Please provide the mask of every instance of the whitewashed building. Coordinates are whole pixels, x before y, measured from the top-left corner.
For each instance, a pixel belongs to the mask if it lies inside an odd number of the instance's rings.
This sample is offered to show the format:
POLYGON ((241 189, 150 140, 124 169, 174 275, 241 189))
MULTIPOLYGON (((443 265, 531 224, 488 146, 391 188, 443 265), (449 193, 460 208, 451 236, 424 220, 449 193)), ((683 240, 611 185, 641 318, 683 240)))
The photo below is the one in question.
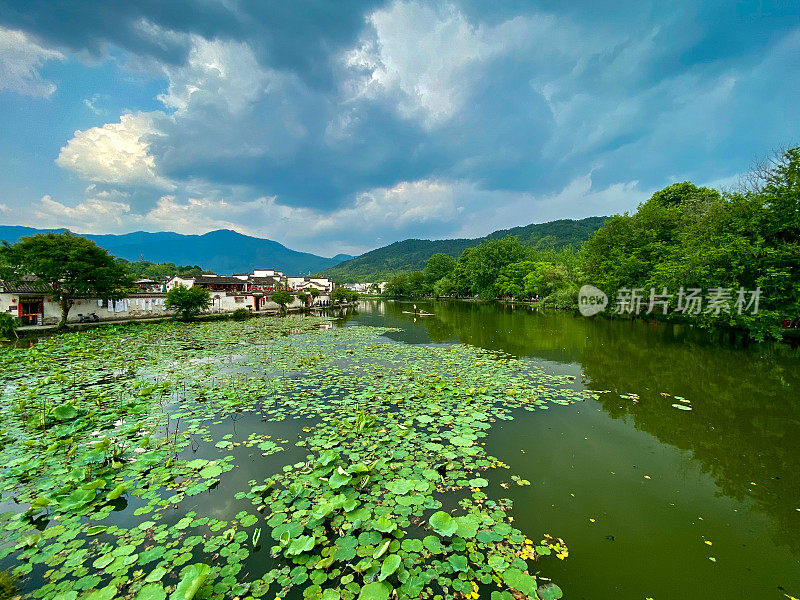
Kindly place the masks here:
MULTIPOLYGON (((0 311, 5 312, 19 319, 21 325, 42 325, 57 324, 61 318, 61 307, 57 300, 50 294, 47 286, 34 281, 19 283, 0 281, 0 311)), ((68 316, 68 322, 79 322, 81 318, 94 314, 101 320, 168 316, 172 314, 164 308, 165 294, 158 292, 143 292, 133 294, 127 298, 116 301, 110 301, 94 298, 76 298, 68 316)))

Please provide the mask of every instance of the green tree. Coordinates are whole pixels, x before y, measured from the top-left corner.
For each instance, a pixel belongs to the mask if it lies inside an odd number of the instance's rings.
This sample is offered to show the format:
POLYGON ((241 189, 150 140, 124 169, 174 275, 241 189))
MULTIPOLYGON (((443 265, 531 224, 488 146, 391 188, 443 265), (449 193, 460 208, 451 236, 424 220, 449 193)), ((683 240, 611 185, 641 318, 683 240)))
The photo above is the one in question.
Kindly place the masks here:
POLYGON ((571 281, 567 267, 563 264, 557 264, 546 262, 537 262, 528 274, 524 278, 525 291, 527 295, 538 295, 544 298, 562 290, 568 289, 572 288, 571 281))
POLYGON ((423 271, 413 271, 408 274, 408 294, 412 296, 423 296, 429 294, 432 289, 432 284, 429 284, 423 271))
POLYGON ((456 260, 449 255, 442 253, 436 253, 430 257, 424 270, 424 276, 428 285, 432 287, 439 280, 453 272, 456 265, 456 260))
POLYGON ((330 297, 332 302, 336 303, 347 302, 353 302, 357 300, 359 296, 359 294, 353 290, 348 289, 343 287, 339 287, 334 289, 330 297))
POLYGON ((533 261, 521 261, 507 264, 499 273, 495 284, 496 295, 514 298, 522 298, 526 296, 525 283, 525 277, 540 264, 533 261))
POLYGON ((124 266, 116 261, 108 252, 86 238, 66 232, 41 234, 22 238, 13 245, 4 244, 0 251, 3 256, 3 262, 9 267, 11 280, 20 281, 31 275, 48 287, 48 294, 59 301, 62 314, 59 329, 65 329, 69 312, 77 298, 86 297, 113 300, 123 298, 129 292, 132 281, 124 266))
POLYGON ((16 337, 16 329, 18 324, 16 319, 11 315, 7 313, 0 313, 0 337, 9 338, 13 335, 16 337))
POLYGON ((309 293, 312 299, 311 302, 312 306, 314 304, 316 300, 321 294, 319 290, 315 288, 310 288, 309 293))
POLYGON ((307 293, 304 291, 299 291, 296 295, 297 298, 302 302, 304 306, 307 306, 309 300, 311 296, 307 293))
POLYGON ((274 292, 270 298, 271 301, 276 303, 280 306, 281 312, 286 312, 286 306, 292 302, 295 298, 286 290, 282 289, 274 292))
POLYGON ((511 234, 503 238, 483 242, 472 248, 466 260, 465 273, 470 285, 470 291, 485 298, 493 298, 495 294, 495 285, 501 271, 508 265, 521 260, 527 255, 527 248, 521 245, 518 239, 511 234))
POLYGON ((384 295, 391 298, 398 298, 410 295, 409 289, 408 275, 405 273, 401 273, 393 276, 388 279, 387 284, 384 291, 384 295))
POLYGON ((458 291, 456 285, 451 276, 447 276, 438 280, 434 285, 433 293, 437 297, 447 297, 457 295, 458 291))
POLYGON ((211 305, 210 291, 199 286, 194 286, 187 288, 181 284, 169 290, 166 295, 165 304, 165 309, 175 311, 176 316, 184 320, 191 320, 201 312, 208 309, 211 305))

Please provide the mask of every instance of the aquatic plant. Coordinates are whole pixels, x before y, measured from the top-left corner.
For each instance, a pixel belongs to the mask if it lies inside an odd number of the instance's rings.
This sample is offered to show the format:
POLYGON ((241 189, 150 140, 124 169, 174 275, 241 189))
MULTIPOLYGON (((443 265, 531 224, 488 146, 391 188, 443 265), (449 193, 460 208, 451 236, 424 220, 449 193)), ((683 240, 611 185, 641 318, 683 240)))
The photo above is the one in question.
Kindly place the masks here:
POLYGON ((512 419, 514 410, 537 410, 590 396, 570 390, 565 382, 510 357, 466 346, 434 347, 402 345, 385 338, 386 329, 363 327, 321 330, 322 318, 301 317, 187 324, 174 322, 100 329, 44 339, 27 349, 1 349, 0 444, 0 493, 14 499, 20 511, 0 515, 4 546, 0 558, 23 582, 28 596, 76 600, 121 597, 138 599, 283 596, 298 588, 305 598, 375 599, 450 596, 475 598, 485 592, 495 599, 560 597, 560 589, 541 575, 536 561, 543 556, 568 557, 564 541, 515 529, 510 500, 492 497, 505 466, 487 453, 481 441, 497 419, 512 419), (233 510, 224 520, 195 510, 198 499, 208 494, 233 510), (235 468, 259 474, 244 489, 230 488, 235 468), (287 431, 297 423, 294 445, 269 431, 287 431), (249 415, 260 427, 237 429, 236 424, 249 415), (306 455, 286 461, 279 458, 294 447, 306 455), (233 423, 233 432, 221 433, 221 423, 233 423))

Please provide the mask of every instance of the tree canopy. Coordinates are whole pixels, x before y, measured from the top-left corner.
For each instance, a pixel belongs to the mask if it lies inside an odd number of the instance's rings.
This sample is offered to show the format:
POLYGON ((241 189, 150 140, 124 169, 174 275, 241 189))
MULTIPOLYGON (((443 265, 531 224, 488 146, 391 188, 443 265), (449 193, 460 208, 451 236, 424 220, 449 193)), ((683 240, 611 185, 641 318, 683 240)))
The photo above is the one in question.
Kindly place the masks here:
MULTIPOLYGON (((679 290, 700 289, 707 298, 713 290, 730 296, 729 310, 703 311, 690 317, 690 322, 700 325, 722 325, 747 331, 755 337, 780 336, 783 322, 800 323, 800 146, 777 154, 747 177, 748 187, 722 193, 687 181, 676 183, 656 192, 633 213, 611 216, 577 251, 569 246, 559 250, 529 247, 513 236, 485 240, 463 250, 457 262, 439 254, 432 256, 425 269, 397 274, 389 279, 384 294, 390 297, 439 296, 528 299, 538 296, 546 306, 576 307, 578 289, 587 283, 602 289, 613 303, 618 291, 636 289, 646 298, 642 304, 647 310, 652 289, 664 293, 666 308, 673 312, 680 304, 679 290), (744 314, 732 310, 745 292, 751 309, 744 314), (761 294, 757 313, 753 311, 754 295, 761 294)), ((676 319, 686 320, 686 314, 672 313, 676 319)))
POLYGON ((276 290, 270 298, 271 301, 276 303, 280 306, 281 310, 285 310, 286 306, 292 302, 295 298, 286 290, 276 290))
POLYGON ((198 286, 194 286, 187 288, 182 285, 178 285, 169 290, 166 295, 165 306, 166 309, 175 311, 176 316, 184 320, 191 320, 203 311, 207 310, 212 303, 209 290, 198 286))
POLYGON ((16 281, 22 281, 31 275, 48 287, 48 294, 59 302, 62 313, 60 328, 66 327, 69 312, 76 298, 87 297, 109 300, 122 298, 129 292, 132 281, 124 265, 115 260, 108 252, 86 238, 65 232, 40 234, 22 238, 14 245, 4 244, 0 250, 7 272, 6 277, 16 281))

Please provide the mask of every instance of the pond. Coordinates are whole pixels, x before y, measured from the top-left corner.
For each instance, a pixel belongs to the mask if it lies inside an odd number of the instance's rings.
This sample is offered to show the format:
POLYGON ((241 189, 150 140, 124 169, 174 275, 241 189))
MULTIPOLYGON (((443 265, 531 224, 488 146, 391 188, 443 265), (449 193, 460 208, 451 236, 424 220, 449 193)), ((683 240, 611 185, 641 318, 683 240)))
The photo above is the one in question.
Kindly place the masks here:
POLYGON ((70 600, 262 597, 385 600, 389 597, 538 598, 662 598, 790 597, 800 595, 800 407, 797 351, 781 345, 734 348, 691 329, 580 318, 567 313, 458 302, 416 302, 430 317, 414 317, 412 303, 368 300, 335 324, 318 318, 253 319, 243 323, 129 325, 44 339, 28 348, 0 350, 1 567, 17 574, 17 588, 29 596, 70 600))
POLYGON ((523 413, 492 427, 486 449, 532 483, 531 487, 489 491, 496 494, 504 492, 515 501, 515 524, 525 531, 543 528, 567 541, 571 556, 548 570, 570 598, 612 599, 721 598, 786 598, 800 593, 800 354, 785 345, 758 345, 745 349, 720 342, 720 336, 669 325, 586 318, 559 311, 459 302, 414 302, 419 308, 436 316, 415 319, 411 302, 368 301, 350 323, 379 324, 403 329, 388 336, 412 344, 469 344, 519 356, 553 373, 575 376, 576 387, 611 391, 585 403, 551 407, 548 413, 523 413), (675 397, 685 398, 692 411, 674 409, 675 397))

